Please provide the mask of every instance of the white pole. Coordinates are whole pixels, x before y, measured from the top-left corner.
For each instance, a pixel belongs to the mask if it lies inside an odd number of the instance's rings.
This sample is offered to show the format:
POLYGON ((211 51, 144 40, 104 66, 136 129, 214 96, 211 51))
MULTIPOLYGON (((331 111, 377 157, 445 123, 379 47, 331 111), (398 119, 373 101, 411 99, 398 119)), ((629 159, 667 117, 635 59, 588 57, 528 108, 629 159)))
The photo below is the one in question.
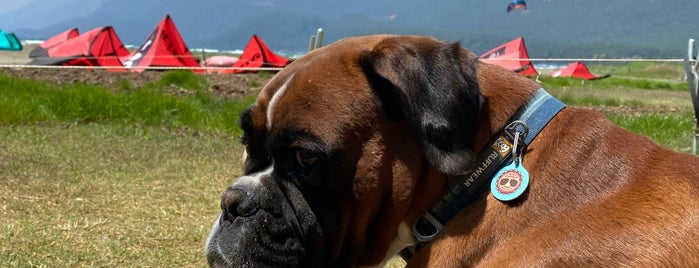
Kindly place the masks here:
MULTIPOLYGON (((690 96, 696 99, 699 95, 698 89, 699 91, 699 81, 697 81, 698 77, 696 72, 699 59, 697 59, 695 52, 695 39, 689 39, 688 45, 688 49, 687 62, 689 70, 687 70, 687 79, 694 82, 689 84, 690 96)), ((697 153, 697 140, 699 137, 699 119, 695 115, 694 126, 694 133, 692 147, 692 153, 696 155, 697 153)), ((697 100, 692 100, 695 107, 695 109, 699 109, 699 107, 696 107, 697 100)))
POLYGON ((316 49, 321 47, 322 46, 323 38, 323 30, 322 28, 318 28, 317 33, 317 35, 315 47, 316 49))
POLYGON ((696 117, 695 119, 694 134, 692 150, 693 154, 697 155, 697 140, 699 137, 699 121, 698 123, 696 117))
POLYGON ((315 49, 316 38, 317 37, 312 35, 310 38, 309 47, 308 51, 310 52, 311 51, 315 49))

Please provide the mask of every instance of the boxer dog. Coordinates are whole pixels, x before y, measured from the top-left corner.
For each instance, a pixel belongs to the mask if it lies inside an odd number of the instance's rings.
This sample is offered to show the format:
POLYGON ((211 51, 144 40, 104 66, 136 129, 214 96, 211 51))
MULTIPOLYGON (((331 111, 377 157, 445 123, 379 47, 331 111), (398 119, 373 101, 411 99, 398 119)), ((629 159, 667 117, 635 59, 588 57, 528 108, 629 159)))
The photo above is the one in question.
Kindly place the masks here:
MULTIPOLYGON (((512 148, 509 142, 494 147, 490 142, 512 121, 514 116, 541 90, 539 84, 499 67, 479 62, 476 56, 456 43, 442 42, 429 37, 379 35, 347 38, 311 52, 284 68, 265 86, 255 103, 240 117, 247 153, 243 175, 222 193, 220 216, 216 219, 205 246, 209 264, 214 267, 356 267, 379 266, 405 248, 420 244, 408 262, 409 267, 530 267, 546 266, 699 267, 699 158, 662 148, 649 139, 621 129, 596 112, 572 107, 559 108, 524 149, 517 153, 517 167, 528 171, 528 188, 513 200, 499 200, 491 190, 476 191, 473 201, 462 207, 431 239, 420 240, 413 226, 447 194, 451 181, 477 168, 480 153, 495 147, 512 148)), ((500 177, 495 181, 492 176, 485 182, 499 191, 519 185, 500 177)))

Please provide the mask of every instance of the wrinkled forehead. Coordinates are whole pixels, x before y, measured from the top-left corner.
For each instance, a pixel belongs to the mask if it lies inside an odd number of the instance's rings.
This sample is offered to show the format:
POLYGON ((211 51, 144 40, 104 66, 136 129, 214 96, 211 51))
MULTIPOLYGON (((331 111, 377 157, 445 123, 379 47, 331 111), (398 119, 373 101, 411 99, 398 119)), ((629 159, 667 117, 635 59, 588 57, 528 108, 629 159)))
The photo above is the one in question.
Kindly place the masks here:
POLYGON ((346 39, 329 46, 318 49, 293 62, 281 71, 264 87, 251 111, 254 128, 269 132, 278 129, 294 128, 300 130, 306 130, 321 133, 338 133, 343 125, 350 124, 372 107, 374 98, 362 69, 359 65, 359 57, 362 52, 370 50, 381 39, 380 35, 370 38, 362 38, 346 39))

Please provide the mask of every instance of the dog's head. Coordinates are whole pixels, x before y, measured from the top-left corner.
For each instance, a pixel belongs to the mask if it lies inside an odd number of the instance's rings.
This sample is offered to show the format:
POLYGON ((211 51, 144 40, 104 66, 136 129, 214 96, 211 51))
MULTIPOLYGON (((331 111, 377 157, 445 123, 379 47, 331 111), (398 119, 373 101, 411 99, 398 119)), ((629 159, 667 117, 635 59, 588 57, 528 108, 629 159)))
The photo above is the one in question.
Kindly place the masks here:
POLYGON ((446 43, 427 37, 379 35, 344 39, 300 58, 280 72, 265 86, 254 105, 241 115, 241 123, 248 156, 245 162, 244 175, 222 193, 221 213, 214 225, 206 245, 206 253, 211 266, 257 267, 377 265, 403 247, 396 235, 426 210, 442 191, 446 176, 465 172, 474 157, 471 146, 481 98, 476 77, 476 57, 456 43, 446 43))

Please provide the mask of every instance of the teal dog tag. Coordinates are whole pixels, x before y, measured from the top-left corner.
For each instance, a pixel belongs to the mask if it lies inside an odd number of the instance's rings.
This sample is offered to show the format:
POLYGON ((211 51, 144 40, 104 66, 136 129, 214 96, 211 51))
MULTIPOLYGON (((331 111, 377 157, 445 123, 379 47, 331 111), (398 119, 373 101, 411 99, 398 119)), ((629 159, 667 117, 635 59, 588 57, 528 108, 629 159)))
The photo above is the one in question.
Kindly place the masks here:
POLYGON ((510 201, 515 199, 521 195, 527 188, 529 184, 529 175, 527 170, 521 165, 516 165, 514 160, 510 165, 506 166, 496 173, 491 183, 491 191, 496 199, 503 201, 510 201))

